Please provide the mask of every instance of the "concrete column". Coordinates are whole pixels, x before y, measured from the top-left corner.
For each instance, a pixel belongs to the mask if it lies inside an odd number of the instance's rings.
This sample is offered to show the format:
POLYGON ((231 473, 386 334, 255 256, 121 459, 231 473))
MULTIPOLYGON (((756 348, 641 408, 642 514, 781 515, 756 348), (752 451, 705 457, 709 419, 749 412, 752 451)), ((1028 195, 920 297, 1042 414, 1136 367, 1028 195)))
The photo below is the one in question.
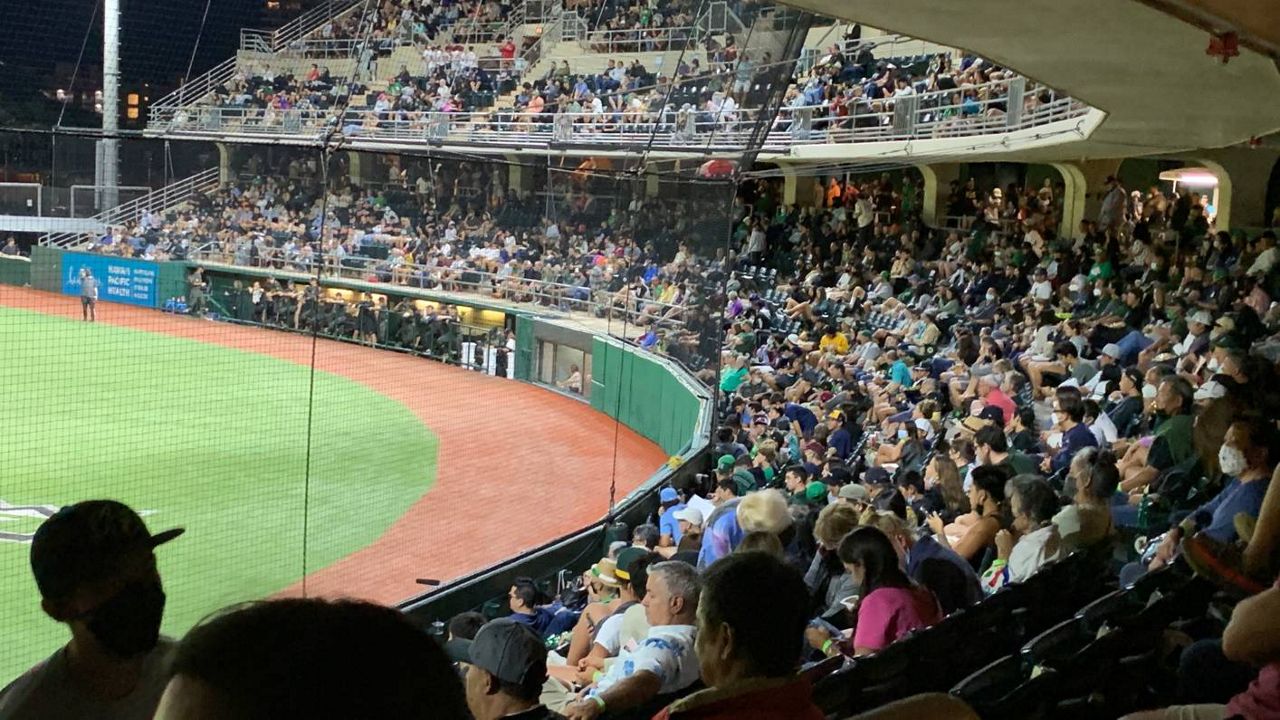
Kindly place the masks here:
POLYGON ((1060 173, 1064 185, 1062 203, 1062 216, 1059 220, 1058 233, 1060 237, 1075 237, 1081 222, 1085 217, 1087 184, 1083 174, 1078 167, 1069 163, 1054 163, 1050 165, 1060 173))
MULTIPOLYGON (((1104 181, 1109 176, 1116 175, 1123 159, 1099 159, 1083 161, 1073 164, 1085 184, 1085 205, 1083 213, 1083 217, 1090 219, 1096 219, 1100 211, 1102 198, 1106 191, 1104 181)), ((1075 234, 1077 227, 1071 226, 1070 232, 1075 234)))
POLYGON ((362 181, 361 153, 354 151, 348 151, 348 164, 349 178, 352 185, 359 187, 362 181))
POLYGON ((1267 221, 1266 212, 1267 191, 1272 169, 1280 156, 1276 151, 1264 148, 1242 148, 1236 147, 1199 151, 1194 158, 1187 158, 1188 164, 1202 165, 1211 171, 1219 180, 1215 228, 1221 230, 1229 230, 1232 225, 1247 227, 1264 227, 1267 221))
POLYGON ((921 195, 921 217, 925 224, 931 227, 942 227, 947 211, 947 202, 950 191, 950 183, 960 178, 961 165, 953 163, 925 165, 916 166, 922 174, 923 184, 921 195))
POLYGON ((511 154, 505 154, 508 164, 508 188, 516 190, 522 197, 532 191, 535 169, 525 166, 534 157, 511 154))
POLYGON ((220 185, 227 185, 235 180, 234 173, 232 169, 232 152, 230 148, 226 143, 219 142, 215 144, 219 157, 219 181, 220 185))

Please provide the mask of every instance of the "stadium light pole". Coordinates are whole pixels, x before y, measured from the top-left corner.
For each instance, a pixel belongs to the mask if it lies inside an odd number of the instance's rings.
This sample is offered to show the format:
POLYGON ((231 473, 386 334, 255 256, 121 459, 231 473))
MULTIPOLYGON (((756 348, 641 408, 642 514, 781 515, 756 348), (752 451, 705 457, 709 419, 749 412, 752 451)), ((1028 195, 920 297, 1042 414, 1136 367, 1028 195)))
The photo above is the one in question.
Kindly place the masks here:
POLYGON ((98 162, 97 172, 100 189, 98 209, 104 211, 114 208, 118 203, 118 143, 117 136, 119 129, 119 22, 120 0, 104 0, 102 129, 103 137, 99 142, 97 158, 98 162))

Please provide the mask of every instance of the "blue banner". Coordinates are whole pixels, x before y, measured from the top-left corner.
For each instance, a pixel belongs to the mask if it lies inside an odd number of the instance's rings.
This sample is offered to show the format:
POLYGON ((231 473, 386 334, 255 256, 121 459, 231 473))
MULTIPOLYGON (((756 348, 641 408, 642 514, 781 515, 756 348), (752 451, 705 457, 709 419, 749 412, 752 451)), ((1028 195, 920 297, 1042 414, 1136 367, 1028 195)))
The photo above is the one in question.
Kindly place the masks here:
POLYGON ((117 302, 158 308, 157 295, 158 266, 155 262, 89 254, 64 253, 62 257, 62 290, 64 294, 79 296, 81 292, 81 270, 87 268, 98 282, 98 300, 117 302))

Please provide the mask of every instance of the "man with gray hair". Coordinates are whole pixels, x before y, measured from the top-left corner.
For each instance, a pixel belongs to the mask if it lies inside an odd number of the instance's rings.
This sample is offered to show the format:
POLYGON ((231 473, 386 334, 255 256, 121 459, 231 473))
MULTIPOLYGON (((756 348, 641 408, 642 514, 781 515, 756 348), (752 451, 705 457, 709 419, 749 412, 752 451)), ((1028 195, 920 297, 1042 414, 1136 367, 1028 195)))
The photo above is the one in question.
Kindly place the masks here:
POLYGON ((647 636, 634 650, 623 650, 617 661, 605 672, 598 675, 593 685, 562 711, 569 720, 592 720, 608 710, 616 712, 644 706, 660 695, 667 695, 686 689, 699 679, 700 672, 698 659, 694 651, 696 614, 702 581, 694 567, 679 561, 666 561, 650 566, 648 570, 647 590, 643 602, 650 628, 647 636))

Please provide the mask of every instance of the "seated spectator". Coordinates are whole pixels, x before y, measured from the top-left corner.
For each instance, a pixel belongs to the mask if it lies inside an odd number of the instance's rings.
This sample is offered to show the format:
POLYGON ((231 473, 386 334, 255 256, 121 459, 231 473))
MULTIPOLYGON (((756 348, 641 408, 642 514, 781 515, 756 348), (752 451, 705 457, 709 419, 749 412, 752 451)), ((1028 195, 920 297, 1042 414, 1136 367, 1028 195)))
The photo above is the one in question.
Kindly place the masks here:
POLYGON ((1091 547, 1109 538, 1114 533, 1110 506, 1118 487, 1119 476, 1114 455, 1108 449, 1084 448, 1073 459, 1064 486, 1064 494, 1072 501, 1053 516, 1053 524, 1057 526, 1066 550, 1091 547))
POLYGON ((677 561, 665 561, 650 567, 644 605, 650 629, 644 641, 635 649, 627 652, 576 699, 566 706, 562 713, 571 720, 590 720, 608 711, 619 712, 645 705, 660 695, 671 694, 687 688, 699 679, 699 665, 694 651, 697 629, 695 625, 701 581, 693 567, 677 561))
MULTIPOLYGON (((1252 418, 1231 424, 1219 453, 1219 459, 1224 475, 1230 479, 1219 493, 1171 528, 1164 536, 1147 568, 1152 571, 1167 565, 1177 556, 1181 539, 1201 532, 1218 544, 1232 544, 1237 538, 1236 519, 1239 514, 1255 518, 1259 515, 1280 447, 1280 439, 1273 424, 1261 418, 1252 418)), ((1142 573, 1128 566, 1121 578, 1130 582, 1142 573)))
POLYGON ((980 466, 973 469, 972 477, 973 483, 968 493, 969 504, 973 511, 971 518, 962 518, 950 525, 946 525, 938 514, 928 516, 927 522, 936 540, 942 545, 953 550, 976 567, 981 562, 984 552, 993 545, 996 533, 1003 527, 1002 515, 1006 501, 1005 490, 1008 476, 1003 469, 995 466, 980 466))
POLYGON ((511 620, 528 625, 540 637, 544 635, 550 626, 554 616, 554 611, 539 604, 540 592, 531 578, 521 577, 515 580, 508 594, 508 605, 511 612, 511 620))
POLYGON ((616 560, 607 557, 600 560, 584 573, 584 585, 587 590, 588 600, 570 634, 570 643, 565 656, 568 668, 579 668, 579 663, 594 648, 594 640, 602 624, 618 610, 627 600, 621 597, 621 582, 616 573, 616 560))
POLYGON ((916 583, 931 590, 937 598, 944 615, 979 602, 983 596, 978 577, 969 563, 953 551, 944 547, 928 535, 917 535, 892 513, 877 513, 873 524, 890 538, 902 559, 905 572, 916 583))
POLYGON ((1227 659, 1260 667, 1260 672, 1246 690, 1234 696, 1225 704, 1207 704, 1173 707, 1136 713, 1125 716, 1125 720, 1161 720, 1237 718, 1255 719, 1280 717, 1280 626, 1274 620, 1280 616, 1280 581, 1269 589, 1238 604, 1234 609, 1223 635, 1222 650, 1227 659))
POLYGON ((1011 527, 997 532, 995 540, 997 551, 996 558, 983 577, 984 591, 991 593, 1012 582, 1024 582, 1046 563, 1060 556, 1062 549, 1062 541, 1057 527, 1051 520, 1060 507, 1055 493, 1047 481, 1036 475, 1019 475, 1010 480, 1009 504, 1013 519, 1011 527))
POLYGON ((498 720, 502 718, 516 718, 522 720, 550 720, 561 716, 549 710, 539 702, 540 691, 547 676, 547 650, 538 637, 524 625, 503 619, 493 621, 483 626, 469 644, 465 682, 465 693, 467 704, 475 720, 498 720))
POLYGON ((722 503, 707 521, 697 566, 704 569, 736 548, 746 533, 756 531, 779 534, 791 526, 792 519, 787 508, 787 504, 781 493, 776 490, 769 489, 750 493, 738 500, 730 500, 722 503))
POLYGON ((1060 387, 1055 393, 1053 404, 1053 431, 1060 434, 1060 445, 1055 449, 1050 447, 1050 452, 1042 462, 1041 469, 1053 473, 1065 471, 1076 452, 1085 447, 1096 447, 1098 443, 1094 435, 1084 423, 1085 411, 1079 388, 1073 387, 1060 387))
POLYGON ((811 645, 829 654, 838 651, 857 656, 877 652, 910 632, 936 623, 942 619, 942 612, 937 600, 931 591, 914 583, 902 570, 897 552, 888 537, 876 527, 862 527, 852 532, 840 543, 839 556, 854 579, 860 593, 856 610, 857 622, 851 641, 829 644, 821 628, 812 627, 805 633, 811 645))
POLYGON ((761 552, 739 552, 710 568, 704 577, 697 622, 698 635, 695 647, 706 689, 675 702, 655 716, 656 720, 739 718, 758 720, 819 720, 825 716, 812 702, 810 684, 795 674, 799 660, 798 645, 808 619, 809 595, 798 573, 777 558, 761 552))
POLYGON ((175 642, 159 634, 166 598, 156 566, 154 548, 183 534, 181 527, 152 535, 139 515, 122 503, 96 499, 64 507, 41 524, 32 539, 30 559, 43 610, 50 618, 67 625, 72 637, 65 646, 0 690, 0 717, 16 720, 55 720, 100 717, 146 720, 154 714, 169 677, 168 665, 174 653, 175 642))
MULTIPOLYGON (((817 600, 818 614, 828 616, 839 613, 845 608, 840 602, 858 593, 852 578, 846 571, 837 554, 841 541, 860 524, 860 513, 851 503, 841 502, 829 505, 821 510, 814 525, 814 537, 817 542, 817 550, 804 577, 806 585, 817 600)), ((862 487, 852 485, 844 487, 862 487)))
POLYGON ((1160 381, 1154 403, 1156 418, 1152 434, 1127 448, 1118 465, 1121 475, 1120 490, 1139 497, 1159 473, 1179 465, 1193 457, 1192 431, 1194 422, 1194 392, 1188 380, 1178 376, 1170 376, 1160 381))
POLYGON ((286 599, 239 606, 213 617, 192 629, 182 641, 173 660, 172 675, 155 716, 160 720, 231 718, 247 720, 329 717, 446 718, 461 720, 470 717, 462 685, 440 646, 395 610, 363 602, 286 599))

